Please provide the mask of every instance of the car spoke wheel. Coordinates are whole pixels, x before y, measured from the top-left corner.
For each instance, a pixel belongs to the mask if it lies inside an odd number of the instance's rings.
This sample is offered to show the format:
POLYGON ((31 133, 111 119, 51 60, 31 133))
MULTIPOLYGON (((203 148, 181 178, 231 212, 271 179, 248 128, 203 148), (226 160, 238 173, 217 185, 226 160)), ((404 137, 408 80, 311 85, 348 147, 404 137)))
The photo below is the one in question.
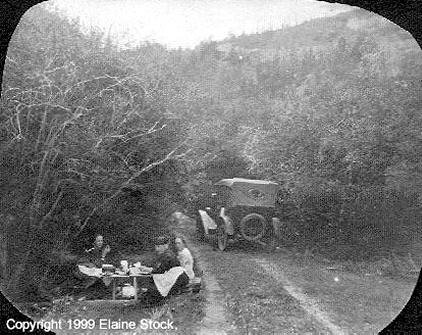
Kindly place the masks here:
POLYGON ((224 251, 225 250, 227 246, 228 236, 223 225, 219 225, 217 229, 217 244, 218 248, 220 251, 224 251))
POLYGON ((252 213, 247 215, 241 220, 240 225, 240 232, 243 238, 249 241, 257 241, 261 239, 265 234, 267 228, 267 224, 266 219, 261 215, 256 213, 252 213))

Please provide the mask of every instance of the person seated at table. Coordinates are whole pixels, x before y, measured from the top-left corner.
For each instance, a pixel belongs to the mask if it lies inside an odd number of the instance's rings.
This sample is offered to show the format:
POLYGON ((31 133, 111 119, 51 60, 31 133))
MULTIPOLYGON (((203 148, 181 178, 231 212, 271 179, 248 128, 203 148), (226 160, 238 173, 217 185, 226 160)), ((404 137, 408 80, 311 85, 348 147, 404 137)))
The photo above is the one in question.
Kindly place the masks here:
POLYGON ((95 267, 101 268, 103 264, 107 263, 106 260, 107 255, 110 253, 111 249, 109 245, 105 245, 103 236, 99 234, 97 234, 95 238, 94 244, 92 248, 85 250, 84 255, 82 259, 87 263, 89 263, 95 265, 95 267))
POLYGON ((194 263, 192 255, 190 251, 186 246, 186 244, 182 236, 177 236, 174 240, 174 244, 177 251, 177 258, 180 264, 185 270, 186 273, 190 280, 194 278, 195 276, 193 269, 193 263, 194 263))
POLYGON ((147 290, 144 297, 149 303, 157 303, 163 300, 163 298, 176 293, 189 283, 189 278, 184 268, 180 266, 180 263, 175 255, 169 248, 169 240, 166 236, 161 236, 156 239, 155 243, 156 259, 152 268, 144 267, 143 268, 152 274, 147 283, 147 290))
POLYGON ((94 245, 92 248, 85 250, 83 256, 79 259, 78 266, 78 270, 76 273, 77 278, 81 281, 80 285, 84 291, 89 289, 88 294, 89 295, 97 298, 109 293, 109 289, 101 278, 102 266, 104 264, 108 261, 107 256, 111 250, 109 245, 104 245, 104 240, 103 235, 97 234, 94 241, 94 245))

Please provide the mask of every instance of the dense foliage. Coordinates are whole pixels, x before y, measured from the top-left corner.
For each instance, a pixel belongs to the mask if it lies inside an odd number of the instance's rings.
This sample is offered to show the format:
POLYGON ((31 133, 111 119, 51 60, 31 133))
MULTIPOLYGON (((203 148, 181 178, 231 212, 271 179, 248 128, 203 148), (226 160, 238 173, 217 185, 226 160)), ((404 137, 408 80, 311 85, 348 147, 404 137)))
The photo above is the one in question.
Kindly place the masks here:
POLYGON ((373 24, 373 17, 358 11, 329 19, 320 19, 276 32, 230 38, 222 42, 205 41, 194 50, 169 50, 159 44, 144 44, 130 50, 119 50, 110 38, 97 30, 84 35, 77 22, 70 22, 41 8, 33 8, 21 22, 10 45, 4 76, 0 114, 1 206, 5 238, 10 242, 6 251, 11 259, 3 264, 3 281, 13 286, 32 265, 36 283, 45 284, 52 265, 62 258, 51 256, 82 249, 90 243, 94 232, 103 231, 116 248, 145 248, 154 232, 164 229, 165 218, 175 209, 192 208, 201 203, 210 185, 222 177, 251 177, 272 179, 284 185, 285 191, 278 212, 285 223, 284 244, 313 248, 336 257, 370 257, 389 250, 412 246, 419 230, 420 200, 421 160, 421 66, 419 50, 411 38, 390 23, 373 24), (356 30, 356 20, 369 23, 356 30))

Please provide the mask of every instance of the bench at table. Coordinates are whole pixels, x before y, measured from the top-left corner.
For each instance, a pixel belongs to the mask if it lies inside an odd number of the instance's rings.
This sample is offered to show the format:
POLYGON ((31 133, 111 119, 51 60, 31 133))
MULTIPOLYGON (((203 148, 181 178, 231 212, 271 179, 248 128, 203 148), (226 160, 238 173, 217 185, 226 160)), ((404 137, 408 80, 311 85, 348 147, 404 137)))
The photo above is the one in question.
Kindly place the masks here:
POLYGON ((121 275, 113 274, 115 275, 110 275, 109 278, 111 279, 112 287, 112 300, 116 300, 116 297, 117 283, 127 282, 132 280, 132 282, 134 289, 134 300, 137 301, 138 299, 138 278, 146 278, 151 277, 151 274, 130 275, 121 275))
MULTIPOLYGON (((137 301, 138 299, 138 278, 147 278, 153 276, 150 274, 143 274, 141 275, 111 275, 110 278, 112 281, 112 300, 117 300, 116 297, 117 284, 119 283, 132 281, 135 293, 134 294, 134 300, 137 301)), ((201 277, 195 277, 190 280, 186 287, 181 290, 181 293, 198 293, 201 288, 202 281, 201 277)), ((125 300, 124 298, 119 300, 125 300)))

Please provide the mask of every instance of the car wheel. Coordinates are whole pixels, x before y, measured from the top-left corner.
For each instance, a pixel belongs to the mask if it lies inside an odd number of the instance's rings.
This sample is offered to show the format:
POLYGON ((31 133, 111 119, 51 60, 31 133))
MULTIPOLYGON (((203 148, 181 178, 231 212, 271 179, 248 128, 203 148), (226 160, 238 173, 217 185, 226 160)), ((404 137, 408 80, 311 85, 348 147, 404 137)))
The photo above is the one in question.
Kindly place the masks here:
POLYGON ((224 225, 220 224, 217 229, 217 244, 218 250, 223 251, 226 249, 228 241, 228 235, 226 231, 225 230, 224 225))
POLYGON ((256 213, 252 213, 245 216, 240 222, 240 232, 242 236, 245 240, 252 241, 257 241, 261 239, 265 234, 267 227, 267 222, 265 218, 261 215, 256 213))

